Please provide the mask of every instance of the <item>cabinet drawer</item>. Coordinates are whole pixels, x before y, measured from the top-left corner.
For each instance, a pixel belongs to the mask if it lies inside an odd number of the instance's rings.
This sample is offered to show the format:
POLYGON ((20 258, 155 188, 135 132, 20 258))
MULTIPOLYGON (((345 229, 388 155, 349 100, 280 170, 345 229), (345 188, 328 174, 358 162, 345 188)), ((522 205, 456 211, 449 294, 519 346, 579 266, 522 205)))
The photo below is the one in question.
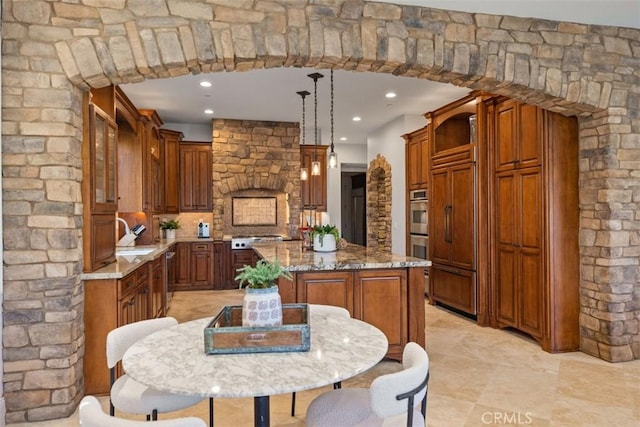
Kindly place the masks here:
POLYGON ((148 265, 147 263, 136 270, 135 274, 136 276, 136 284, 139 284, 147 280, 149 276, 149 272, 148 265))
POLYGON ((123 298, 132 292, 136 287, 136 272, 134 272, 117 281, 118 283, 118 288, 117 297, 119 300, 123 298))
POLYGON ((208 243, 192 243, 191 246, 191 251, 194 252, 211 251, 212 249, 212 244, 208 243))

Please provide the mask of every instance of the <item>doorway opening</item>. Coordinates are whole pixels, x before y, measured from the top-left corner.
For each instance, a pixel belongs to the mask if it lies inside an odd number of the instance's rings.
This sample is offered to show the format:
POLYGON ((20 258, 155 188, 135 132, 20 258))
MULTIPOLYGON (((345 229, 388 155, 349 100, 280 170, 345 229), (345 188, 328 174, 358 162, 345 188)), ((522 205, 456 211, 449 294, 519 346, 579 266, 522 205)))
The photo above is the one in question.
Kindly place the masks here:
POLYGON ((347 172, 341 171, 341 223, 342 237, 351 243, 366 246, 366 173, 362 171, 347 172))

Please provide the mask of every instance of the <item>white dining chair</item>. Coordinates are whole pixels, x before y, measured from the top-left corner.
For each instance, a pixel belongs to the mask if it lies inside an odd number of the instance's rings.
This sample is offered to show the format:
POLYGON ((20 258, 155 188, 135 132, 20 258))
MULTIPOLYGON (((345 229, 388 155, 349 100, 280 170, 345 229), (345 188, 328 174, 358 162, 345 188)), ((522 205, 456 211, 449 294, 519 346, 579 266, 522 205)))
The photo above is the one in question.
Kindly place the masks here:
MULTIPOLYGON (((346 309, 342 307, 329 305, 315 304, 309 304, 309 315, 313 314, 323 316, 331 316, 345 318, 351 318, 350 312, 346 309)), ((294 417, 295 415, 296 397, 296 392, 292 392, 291 416, 294 417)), ((341 389, 341 382, 338 382, 333 385, 334 389, 341 389)))
MULTIPOLYGON (((110 415, 114 416, 116 407, 119 411, 134 414, 140 414, 147 415, 147 419, 157 420, 157 413, 172 412, 190 407, 204 400, 202 397, 173 394, 149 388, 130 377, 125 373, 116 380, 116 366, 130 346, 152 333, 178 324, 177 319, 170 317, 165 317, 140 321, 119 327, 109 332, 106 341, 107 364, 110 371, 110 415)), ((213 402, 210 398, 210 425, 213 425, 213 402)))
POLYGON ((416 343, 411 342, 406 344, 403 353, 403 370, 395 373, 383 375, 374 380, 369 389, 359 388, 350 388, 328 391, 315 398, 308 407, 306 418, 306 427, 330 427, 334 426, 349 427, 401 426, 414 427, 425 427, 426 405, 429 375, 429 359, 425 350, 416 343), (420 401, 420 409, 416 406, 420 401))
POLYGON ((100 403, 96 397, 92 396, 85 396, 80 403, 79 408, 79 423, 81 427, 206 427, 206 423, 202 419, 195 417, 186 417, 156 421, 140 421, 117 418, 108 414, 103 411, 100 403))

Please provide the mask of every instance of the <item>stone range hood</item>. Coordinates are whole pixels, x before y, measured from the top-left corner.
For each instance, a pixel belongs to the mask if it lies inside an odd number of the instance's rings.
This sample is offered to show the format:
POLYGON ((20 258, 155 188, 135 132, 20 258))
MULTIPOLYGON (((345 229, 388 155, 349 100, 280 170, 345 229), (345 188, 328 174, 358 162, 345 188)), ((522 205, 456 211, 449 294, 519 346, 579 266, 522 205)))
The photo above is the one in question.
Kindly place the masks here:
POLYGON ((296 234, 300 216, 300 170, 301 164, 299 144, 300 129, 299 123, 224 119, 213 119, 213 220, 211 236, 215 239, 221 239, 225 236, 252 235, 285 235, 292 236, 296 234), (260 198, 276 197, 276 205, 277 221, 275 225, 233 225, 232 200, 240 197, 260 198))

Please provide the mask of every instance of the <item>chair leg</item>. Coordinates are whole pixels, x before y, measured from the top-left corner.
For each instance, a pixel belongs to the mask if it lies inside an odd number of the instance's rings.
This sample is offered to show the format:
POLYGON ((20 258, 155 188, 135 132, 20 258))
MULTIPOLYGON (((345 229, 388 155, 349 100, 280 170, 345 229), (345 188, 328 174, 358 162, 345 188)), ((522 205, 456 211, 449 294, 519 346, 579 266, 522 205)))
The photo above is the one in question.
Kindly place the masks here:
POLYGON ((334 383, 333 386, 334 390, 339 389, 341 389, 341 382, 336 382, 338 383, 334 383))
POLYGON ((152 413, 152 420, 155 421, 157 420, 158 413, 157 409, 154 409, 152 413))
POLYGON ((209 398, 209 425, 210 427, 214 427, 214 402, 213 398, 209 398))
POLYGON ((294 417, 295 415, 295 410, 296 396, 296 392, 293 392, 292 395, 291 413, 291 416, 294 417))
POLYGON ((148 414, 146 416, 146 421, 151 421, 151 416, 152 415, 148 414))
POLYGON ((109 400, 110 410, 110 414, 111 416, 115 416, 115 409, 111 401, 111 399, 109 400))

